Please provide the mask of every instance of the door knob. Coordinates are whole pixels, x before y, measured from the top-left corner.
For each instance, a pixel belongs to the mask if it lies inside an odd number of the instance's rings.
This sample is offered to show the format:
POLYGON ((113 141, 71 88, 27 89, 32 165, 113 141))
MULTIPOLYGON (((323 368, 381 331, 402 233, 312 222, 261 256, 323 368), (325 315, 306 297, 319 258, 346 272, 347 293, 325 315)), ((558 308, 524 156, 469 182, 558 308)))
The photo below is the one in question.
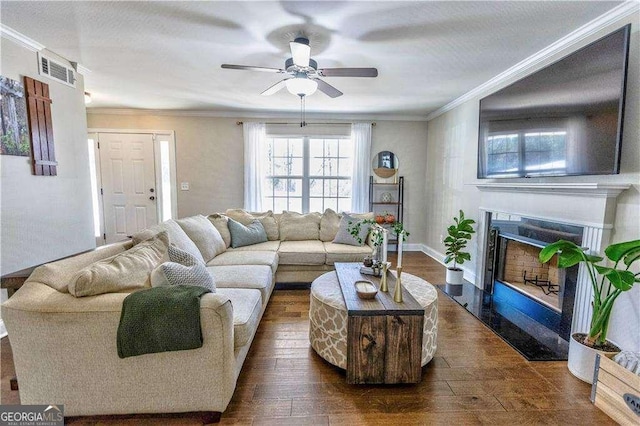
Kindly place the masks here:
POLYGON ((149 197, 149 199, 153 201, 154 199, 155 201, 155 197, 153 196, 149 197))
POLYGON ((150 188, 150 192, 153 193, 154 192, 154 188, 150 188))

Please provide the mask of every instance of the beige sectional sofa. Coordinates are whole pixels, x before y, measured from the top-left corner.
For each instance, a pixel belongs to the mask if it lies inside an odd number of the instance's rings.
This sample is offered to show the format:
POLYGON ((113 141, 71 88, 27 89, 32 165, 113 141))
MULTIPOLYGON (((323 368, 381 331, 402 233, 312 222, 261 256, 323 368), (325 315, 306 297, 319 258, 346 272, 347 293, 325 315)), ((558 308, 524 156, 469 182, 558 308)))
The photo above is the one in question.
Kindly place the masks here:
MULTIPOLYGON (((214 248, 202 246, 208 239, 201 239, 188 224, 189 218, 165 223, 143 232, 130 241, 115 244, 38 267, 20 290, 2 305, 2 316, 9 333, 19 385, 22 404, 64 404, 67 416, 111 414, 178 412, 224 412, 234 392, 236 381, 276 282, 311 282, 314 278, 331 269, 335 261, 359 261, 373 250, 366 245, 360 247, 332 243, 329 239, 336 233, 340 215, 328 210, 323 214, 300 215, 287 213, 280 216, 269 213, 251 215, 239 210, 224 212, 245 222, 256 217, 267 224, 269 241, 239 248, 230 247, 224 226, 228 216, 224 214, 211 215, 209 219, 218 238, 225 243, 214 248), (99 261, 126 253, 136 243, 163 229, 168 232, 169 242, 184 249, 216 254, 212 259, 204 259, 216 282, 217 291, 202 296, 200 310, 203 345, 200 349, 149 354, 121 359, 117 355, 116 337, 123 301, 131 289, 86 297, 75 297, 69 291, 69 285, 79 271, 99 261), (308 236, 317 235, 316 239, 298 240, 306 231, 308 236)), ((201 215, 193 221, 203 223, 201 215)))

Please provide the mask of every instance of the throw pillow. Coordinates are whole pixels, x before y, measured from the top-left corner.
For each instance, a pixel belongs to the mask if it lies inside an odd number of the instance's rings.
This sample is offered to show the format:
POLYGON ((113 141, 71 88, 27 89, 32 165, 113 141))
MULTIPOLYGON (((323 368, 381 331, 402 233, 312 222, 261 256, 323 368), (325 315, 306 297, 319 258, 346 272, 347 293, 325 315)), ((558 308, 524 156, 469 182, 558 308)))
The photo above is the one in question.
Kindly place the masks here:
POLYGON ((219 231, 213 225, 208 219, 201 215, 197 215, 177 220, 176 221, 198 248, 202 256, 205 263, 211 260, 217 255, 222 253, 226 250, 226 246, 219 231))
POLYGON ((321 214, 316 212, 305 214, 295 213, 297 212, 284 211, 280 218, 280 241, 287 241, 319 240, 319 233, 321 214))
POLYGON ((268 240, 274 241, 279 239, 279 233, 278 224, 271 210, 264 212, 248 212, 243 209, 228 209, 225 214, 229 217, 246 226, 250 225, 256 219, 260 221, 264 228, 267 235, 268 240))
POLYGON ((123 292, 150 286, 149 277, 154 268, 166 258, 168 247, 168 236, 165 230, 150 239, 144 241, 124 252, 94 263, 80 270, 73 276, 69 285, 69 293, 76 297, 90 296, 113 292, 123 292))
POLYGON ((215 293, 216 288, 215 281, 213 277, 206 268, 205 264, 189 253, 174 246, 169 246, 168 253, 170 262, 163 263, 154 269, 151 275, 151 286, 156 287, 175 285, 189 285, 203 287, 215 293))
POLYGON ((268 241, 266 233, 264 228, 260 221, 256 220, 248 226, 246 226, 238 222, 231 218, 230 217, 228 223, 231 236, 231 247, 236 248, 260 243, 268 241))
POLYGON ((231 237, 228 226, 228 217, 221 214, 215 213, 206 217, 214 226, 220 233, 227 248, 230 246, 231 241, 231 237))
POLYGON ((141 231, 133 235, 132 241, 134 245, 136 245, 143 241, 148 240, 162 231, 166 231, 169 239, 169 244, 175 245, 183 250, 188 252, 195 256, 199 259, 204 262, 204 260, 198 248, 176 221, 170 219, 164 222, 141 231))
POLYGON ((344 214, 340 222, 339 229, 333 242, 336 243, 357 246, 363 246, 371 227, 369 224, 362 224, 363 220, 359 220, 351 216, 344 214), (360 231, 358 234, 359 240, 350 234, 349 229, 350 228, 357 224, 361 222, 360 231))
POLYGON ((328 207, 323 214, 321 218, 320 225, 320 241, 326 242, 333 241, 339 229, 340 222, 341 216, 333 210, 328 207))

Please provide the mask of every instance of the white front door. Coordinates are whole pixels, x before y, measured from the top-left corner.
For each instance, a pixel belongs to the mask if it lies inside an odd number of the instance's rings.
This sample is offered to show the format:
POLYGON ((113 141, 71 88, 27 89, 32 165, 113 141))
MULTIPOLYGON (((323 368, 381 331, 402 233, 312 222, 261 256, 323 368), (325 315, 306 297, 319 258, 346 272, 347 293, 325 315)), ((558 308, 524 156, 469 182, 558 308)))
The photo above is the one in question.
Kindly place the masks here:
POLYGON ((158 223, 158 215, 156 205, 156 185, 153 134, 99 133, 99 144, 104 220, 105 241, 107 244, 123 240, 128 238, 138 231, 158 223))

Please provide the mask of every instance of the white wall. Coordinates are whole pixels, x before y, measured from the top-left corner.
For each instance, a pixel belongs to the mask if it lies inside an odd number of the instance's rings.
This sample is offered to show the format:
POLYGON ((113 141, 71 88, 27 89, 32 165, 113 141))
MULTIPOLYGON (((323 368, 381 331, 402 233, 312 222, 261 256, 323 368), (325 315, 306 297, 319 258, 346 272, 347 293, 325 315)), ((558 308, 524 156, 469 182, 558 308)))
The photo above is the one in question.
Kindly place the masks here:
MULTIPOLYGON (((479 107, 479 98, 489 95, 488 91, 435 118, 428 122, 427 173, 426 191, 428 200, 426 209, 428 226, 425 239, 429 251, 437 256, 444 252, 441 237, 453 216, 462 208, 470 217, 479 218, 480 194, 475 185, 478 181, 476 171, 479 107)), ((636 14, 631 17, 608 26, 581 43, 560 53, 538 65, 538 69, 628 23, 632 23, 632 30, 622 152, 621 173, 617 175, 526 179, 527 183, 542 182, 585 182, 630 183, 632 187, 619 195, 612 237, 613 242, 640 239, 640 88, 640 36, 638 24, 639 18, 636 14)), ((640 351, 640 284, 633 289, 619 297, 610 323, 609 338, 628 350, 640 351)), ((473 278, 478 250, 475 237, 470 246, 473 260, 464 265, 468 271, 467 277, 473 278)), ((494 90, 501 88, 522 77, 520 74, 494 90)), ((522 182, 522 179, 510 179, 509 182, 522 182)), ((569 211, 573 206, 567 205, 569 211)))
MULTIPOLYGON (((21 82, 25 75, 47 83, 50 89, 53 128, 58 176, 33 176, 28 157, 9 156, 5 155, 0 156, 0 219, 1 223, 0 258, 0 275, 8 274, 43 263, 94 248, 95 240, 93 233, 86 126, 86 112, 84 102, 84 85, 82 76, 78 75, 77 87, 73 88, 38 75, 37 54, 3 37, 0 44, 2 53, 0 73, 4 76, 21 82)), ((47 52, 48 56, 56 57, 52 52, 47 52)))
MULTIPOLYGON (((243 158, 244 154, 242 126, 236 125, 237 121, 256 121, 256 119, 207 117, 165 113, 161 115, 145 114, 127 114, 93 113, 89 108, 87 118, 89 128, 110 129, 137 129, 174 130, 176 139, 177 182, 190 182, 190 191, 178 191, 178 216, 183 217, 195 214, 205 214, 243 206, 243 158)), ((422 243, 425 233, 424 202, 424 166, 426 159, 426 122, 378 121, 372 132, 372 156, 380 150, 393 150, 400 158, 400 174, 405 176, 405 196, 406 200, 405 223, 411 234, 410 243, 422 243)))

